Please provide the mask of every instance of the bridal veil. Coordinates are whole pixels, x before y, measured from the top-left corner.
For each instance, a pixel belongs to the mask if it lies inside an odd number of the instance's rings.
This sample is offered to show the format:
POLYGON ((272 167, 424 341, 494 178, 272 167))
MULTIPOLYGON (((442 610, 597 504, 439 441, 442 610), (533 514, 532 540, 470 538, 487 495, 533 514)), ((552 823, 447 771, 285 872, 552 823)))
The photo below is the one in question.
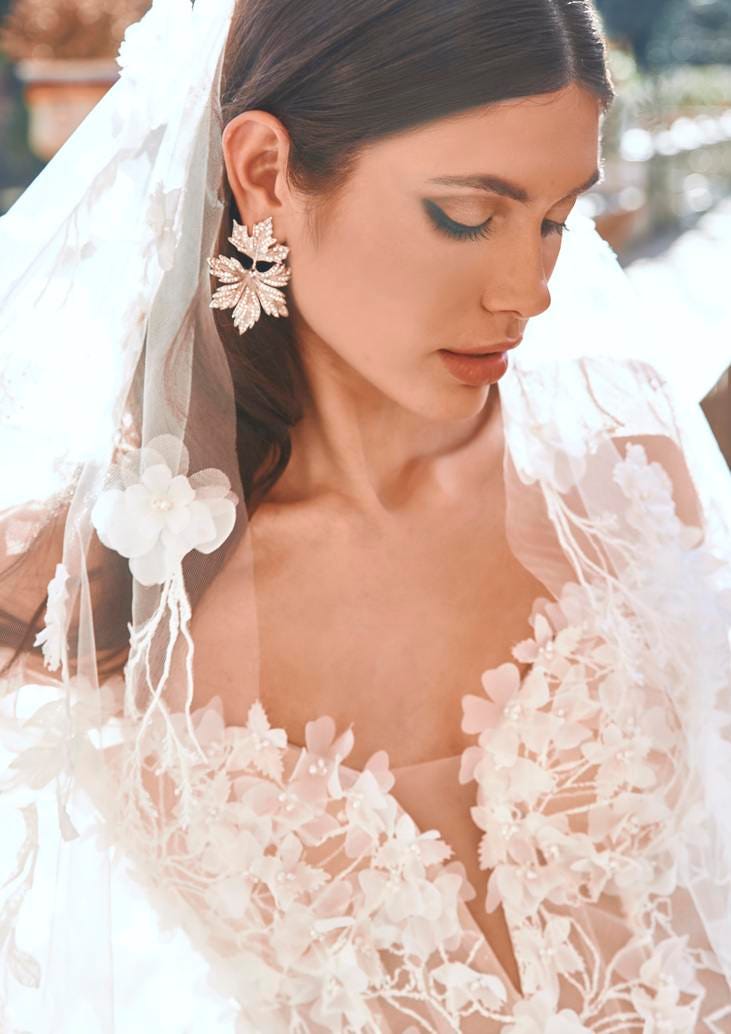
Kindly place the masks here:
MULTIPOLYGON (((194 607, 232 556, 240 579, 234 623, 248 659, 240 674, 240 697, 254 705, 259 691, 255 572, 237 452, 237 410, 229 366, 212 314, 208 257, 214 254, 225 212, 219 83, 233 0, 156 0, 143 20, 129 29, 120 53, 121 77, 0 223, 0 453, 3 463, 0 603, 9 662, 32 606, 49 594, 35 633, 35 665, 25 664, 30 639, 0 680, 0 959, 0 1029, 14 1033, 119 1031, 135 985, 131 959, 144 948, 142 926, 122 936, 120 860, 127 856, 166 930, 181 927, 202 957, 216 955, 221 999, 242 1009, 237 1030, 319 1029, 276 1021, 246 1019, 246 1002, 269 993, 283 1011, 276 952, 246 983, 232 972, 249 906, 230 875, 213 885, 204 848, 179 838, 215 813, 216 779, 202 780, 220 743, 193 714, 194 607), (163 815, 149 794, 150 780, 167 778, 176 790, 163 815), (38 585, 39 567, 25 561, 41 541, 51 582, 38 585), (123 672, 113 662, 128 650, 123 672)), ((540 660, 547 685, 557 690, 595 677, 621 737, 645 714, 647 741, 628 782, 610 774, 619 748, 608 729, 597 735, 593 763, 607 775, 606 796, 595 802, 579 898, 607 888, 632 900, 637 945, 646 944, 643 994, 651 1004, 675 987, 674 1009, 698 1001, 689 961, 703 959, 731 989, 731 478, 698 402, 661 375, 654 358, 665 346, 638 313, 626 276, 589 219, 574 215, 552 281, 553 308, 532 323, 499 388, 505 429, 506 525, 514 556, 553 593, 535 619, 536 641, 519 649, 540 660), (656 787, 660 772, 665 780, 655 815, 634 814, 632 851, 639 868, 616 875, 610 841, 618 811, 656 787), (644 766, 648 752, 659 762, 651 784, 644 766)), ((282 745, 254 707, 250 730, 274 751, 261 767, 250 768, 251 740, 238 758, 254 789, 282 777, 275 750, 282 745)), ((323 931, 347 928, 348 903, 332 894, 323 931)), ((470 761, 489 792, 489 738, 481 738, 470 761)), ((176 996, 154 973, 147 1024, 157 1023, 151 1003, 176 996)), ((308 999, 302 975, 292 979, 305 1017, 308 999)), ((719 1019, 717 1030, 731 1030, 730 1011, 719 1019)), ((260 797, 261 824, 272 821, 260 797)))

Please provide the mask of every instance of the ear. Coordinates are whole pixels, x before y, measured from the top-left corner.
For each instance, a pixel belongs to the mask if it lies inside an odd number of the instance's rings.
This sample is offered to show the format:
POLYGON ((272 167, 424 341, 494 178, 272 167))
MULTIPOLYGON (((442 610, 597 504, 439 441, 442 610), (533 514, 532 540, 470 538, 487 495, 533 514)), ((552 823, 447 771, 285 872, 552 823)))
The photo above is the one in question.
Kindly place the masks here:
POLYGON ((279 239, 286 238, 286 218, 291 198, 286 177, 290 151, 290 140, 288 132, 276 117, 265 111, 251 110, 242 113, 228 122, 223 131, 222 146, 227 178, 242 221, 250 230, 254 223, 271 216, 275 225, 275 234, 279 239))

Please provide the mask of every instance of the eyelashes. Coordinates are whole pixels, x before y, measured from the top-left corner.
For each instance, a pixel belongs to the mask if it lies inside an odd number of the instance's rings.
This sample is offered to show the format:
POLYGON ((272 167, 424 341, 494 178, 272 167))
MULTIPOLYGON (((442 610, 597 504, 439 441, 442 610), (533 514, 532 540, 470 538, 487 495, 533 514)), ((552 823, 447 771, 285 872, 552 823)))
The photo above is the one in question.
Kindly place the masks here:
MULTIPOLYGON (((473 227, 463 225, 451 219, 435 203, 425 200, 424 205, 432 223, 439 231, 456 240, 472 240, 489 237, 492 231, 491 227, 492 217, 478 226, 473 227)), ((556 233, 560 238, 569 229, 566 223, 561 223, 545 219, 542 230, 542 236, 547 237, 556 233)))

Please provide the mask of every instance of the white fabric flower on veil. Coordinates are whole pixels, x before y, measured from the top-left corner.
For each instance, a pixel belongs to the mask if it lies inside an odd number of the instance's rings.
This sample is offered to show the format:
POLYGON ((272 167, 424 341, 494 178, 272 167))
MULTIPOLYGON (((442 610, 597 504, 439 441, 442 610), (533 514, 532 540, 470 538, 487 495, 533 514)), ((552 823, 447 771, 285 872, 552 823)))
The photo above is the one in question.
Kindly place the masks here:
POLYGON ((234 526, 237 496, 230 491, 230 481, 222 471, 212 467, 187 477, 189 458, 185 445, 172 435, 161 435, 151 440, 147 446, 126 455, 122 464, 116 470, 124 488, 112 487, 101 493, 92 511, 91 519, 102 543, 129 559, 131 572, 141 584, 148 586, 165 582, 172 576, 185 555, 194 548, 203 553, 211 553, 225 541, 234 526))
POLYGON ((41 646, 45 665, 51 671, 58 670, 62 661, 66 624, 66 612, 69 595, 67 588, 69 573, 63 563, 57 563, 54 575, 47 587, 47 604, 44 626, 34 640, 34 646, 41 646))

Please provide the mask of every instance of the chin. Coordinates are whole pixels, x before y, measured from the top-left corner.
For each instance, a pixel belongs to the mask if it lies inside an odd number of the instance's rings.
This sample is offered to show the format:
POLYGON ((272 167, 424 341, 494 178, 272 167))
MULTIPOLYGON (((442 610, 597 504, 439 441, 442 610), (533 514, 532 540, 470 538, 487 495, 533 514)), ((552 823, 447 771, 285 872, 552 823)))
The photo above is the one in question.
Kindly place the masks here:
POLYGON ((465 420, 476 417, 483 409, 494 385, 490 383, 477 387, 469 387, 455 383, 454 385, 440 385, 426 397, 406 403, 404 407, 432 422, 447 422, 465 420))

